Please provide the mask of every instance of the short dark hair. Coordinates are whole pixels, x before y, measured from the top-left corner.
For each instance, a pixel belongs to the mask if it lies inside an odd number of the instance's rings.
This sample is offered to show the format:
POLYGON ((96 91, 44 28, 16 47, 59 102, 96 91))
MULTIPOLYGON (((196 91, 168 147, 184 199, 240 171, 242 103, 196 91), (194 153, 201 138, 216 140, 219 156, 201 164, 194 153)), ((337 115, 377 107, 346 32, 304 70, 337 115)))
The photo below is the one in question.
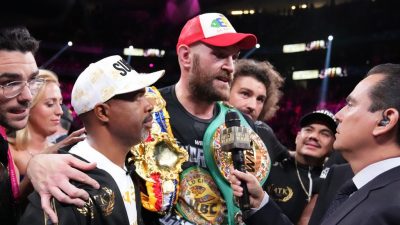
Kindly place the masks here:
MULTIPOLYGON (((367 73, 367 76, 376 75, 378 74, 383 76, 383 79, 378 82, 370 91, 369 96, 372 102, 368 111, 375 112, 379 110, 384 110, 388 108, 394 108, 400 113, 400 77, 400 64, 389 64, 381 64, 374 67, 367 73)), ((397 143, 400 144, 400 126, 397 124, 397 143)))
POLYGON ((14 27, 12 28, 4 28, 0 30, 0 50, 17 51, 23 52, 23 53, 27 52, 31 52, 32 54, 36 53, 39 47, 39 42, 35 38, 31 36, 28 30, 24 27, 14 27))
POLYGON ((241 77, 252 77, 262 83, 263 83, 267 91, 264 105, 262 111, 257 119, 264 121, 269 119, 273 117, 279 108, 278 103, 284 93, 279 89, 283 86, 284 80, 279 73, 272 64, 267 61, 259 61, 251 59, 241 59, 236 61, 235 65, 234 78, 232 85, 232 87, 235 82, 236 78, 241 77))

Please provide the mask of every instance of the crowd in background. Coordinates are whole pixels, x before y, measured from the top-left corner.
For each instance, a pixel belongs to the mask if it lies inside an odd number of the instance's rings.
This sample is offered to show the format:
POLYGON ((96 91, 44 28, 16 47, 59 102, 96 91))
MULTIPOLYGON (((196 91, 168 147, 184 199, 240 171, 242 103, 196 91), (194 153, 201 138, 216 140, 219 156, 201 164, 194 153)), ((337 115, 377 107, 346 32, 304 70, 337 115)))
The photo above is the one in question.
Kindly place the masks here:
MULTIPOLYGON (((398 27, 384 23, 395 18, 381 1, 376 1, 344 4, 336 7, 310 8, 306 10, 281 11, 274 15, 260 12, 249 19, 245 16, 232 18, 240 31, 257 33, 259 44, 271 43, 270 47, 254 48, 258 40, 253 34, 231 32, 204 37, 207 27, 199 22, 230 23, 224 15, 216 13, 203 14, 188 21, 180 33, 176 50, 170 50, 169 37, 162 41, 167 53, 164 58, 147 58, 129 57, 126 61, 117 55, 97 60, 120 50, 94 40, 86 46, 80 45, 65 52, 49 64, 44 62, 57 46, 45 41, 37 57, 38 62, 59 74, 58 79, 51 71, 50 78, 43 75, 47 70, 38 70, 32 50, 14 49, 12 38, 6 34, 2 54, 2 105, 9 108, 1 122, 7 133, 1 141, 5 152, 14 154, 1 157, 7 160, 5 178, 11 181, 10 191, 6 193, 17 207, 32 190, 32 185, 36 191, 29 199, 29 205, 21 220, 23 224, 36 219, 35 223, 42 224, 43 220, 56 220, 54 213, 60 210, 60 221, 71 221, 71 215, 81 215, 76 221, 94 219, 98 222, 104 220, 103 215, 111 223, 120 219, 133 224, 153 223, 200 224, 225 222, 232 224, 242 220, 239 213, 247 224, 255 224, 266 219, 262 216, 264 211, 282 224, 291 224, 311 215, 307 208, 314 207, 318 193, 326 207, 344 181, 334 186, 335 190, 328 193, 317 191, 329 188, 327 174, 333 163, 343 163, 343 159, 333 162, 326 161, 342 155, 331 153, 337 147, 351 165, 345 169, 354 175, 357 197, 370 188, 366 183, 387 180, 394 183, 382 188, 394 188, 397 184, 397 167, 400 162, 395 129, 398 125, 398 106, 395 102, 398 64, 382 64, 369 71, 367 78, 362 78, 372 66, 387 61, 398 61, 397 47, 389 47, 399 36, 398 27), (243 126, 254 130, 250 149, 246 150, 246 160, 255 155, 266 154, 260 161, 255 161, 255 174, 226 171, 224 161, 209 157, 226 157, 215 148, 216 136, 224 123, 221 116, 236 111, 243 126), (293 80, 290 75, 296 70, 322 68, 326 51, 322 49, 303 53, 284 54, 278 50, 283 44, 325 35, 335 31, 336 45, 329 64, 344 67, 346 76, 329 78, 328 90, 323 90, 323 79, 293 80), (161 178, 162 191, 156 189, 158 181, 150 171, 143 172, 137 163, 140 158, 131 147, 139 143, 144 145, 144 153, 150 151, 145 144, 158 140, 157 128, 168 135, 172 143, 167 149, 154 144, 157 166, 161 167, 163 151, 173 152, 182 162, 170 177, 179 174, 180 180, 161 178), (106 171, 94 169, 85 174, 100 183, 102 189, 98 190, 96 182, 87 177, 78 180, 93 187, 67 181, 84 174, 72 168, 93 168, 94 164, 86 164, 81 161, 72 163, 71 158, 56 154, 54 160, 42 158, 43 153, 53 153, 79 141, 71 152, 91 162, 98 162, 97 167, 106 171), (231 195, 240 196, 241 187, 238 179, 246 182, 251 194, 251 209, 238 208, 231 195), (381 21, 373 20, 360 14, 354 19, 331 21, 355 6, 375 16, 390 14, 381 21), (105 212, 103 199, 99 201, 98 196, 116 196, 116 207, 127 208, 127 217, 105 212), (253 73, 241 69, 247 66, 251 69, 261 67, 265 66, 267 81, 246 75, 253 73), (69 132, 58 127, 65 110, 73 115, 66 120, 75 121, 69 132), (161 215, 152 216, 158 203, 151 201, 154 196, 163 200, 170 198, 161 215), (212 198, 202 196, 202 192, 186 186, 195 182, 198 187, 205 187, 212 198), (267 34, 268 29, 286 32, 286 39, 267 34), (153 71, 166 68, 166 75, 156 83, 165 71, 140 76, 135 70, 143 72, 153 71), (294 194, 301 204, 290 206, 284 205, 294 194), (55 144, 46 139, 52 135, 63 136, 63 140, 55 144), (351 121, 366 137, 353 136, 351 121), (93 205, 99 204, 99 211, 94 217, 84 210, 92 210, 93 205), (24 64, 22 73, 8 63, 11 58, 11 64, 24 64), (377 179, 367 176, 375 171, 368 169, 370 165, 376 168, 377 179), (320 103, 321 92, 326 91, 327 101, 320 103), (365 124, 359 122, 355 112, 365 117, 365 124), (372 23, 364 28, 357 25, 360 21, 372 23), (203 211, 210 203, 217 211, 203 211), (379 149, 386 149, 383 159, 379 157, 379 149), (269 96, 274 96, 270 107, 266 107, 269 96), (381 178, 381 173, 390 174, 391 179, 381 178), (159 90, 145 88, 153 83, 159 90), (93 199, 80 208, 88 196, 93 199), (50 204, 51 194, 58 200, 50 204), (244 56, 252 59, 248 61, 237 59, 244 56), (49 164, 49 170, 43 169, 44 162, 49 164), (343 27, 356 29, 348 33, 343 27), (234 73, 236 66, 243 75, 234 73), (251 87, 240 86, 251 81, 251 87), (354 146, 350 137, 359 141, 354 146), (249 107, 257 101, 257 109, 249 107), (24 127, 22 135, 15 131, 24 127), (54 166, 58 160, 66 164, 54 166), (203 31, 199 33, 192 27, 197 27, 203 31), (256 26, 250 25, 259 21, 263 21, 256 26), (362 154, 364 150, 375 154, 362 154), (153 100, 147 95, 153 92, 153 100), (203 179, 193 180, 197 175, 203 179), (300 26, 310 23, 310 27, 300 26), (366 146, 363 140, 370 141, 366 146)), ((331 209, 317 207, 318 219, 310 224, 336 220, 331 209)), ((94 31, 103 19, 87 22, 94 31)), ((115 39, 115 48, 119 45, 127 32, 115 39)), ((150 46, 153 40, 153 33, 142 47, 150 46)), ((106 11, 96 8, 93 13, 108 15, 106 11)), ((142 43, 139 35, 128 42, 142 43)), ((149 30, 156 29, 160 24, 152 22, 149 30)), ((106 199, 107 204, 114 204, 114 200, 106 199)), ((378 219, 386 217, 377 211, 378 219)), ((355 219, 350 216, 344 219, 351 222, 355 219)), ((77 27, 82 33, 87 27, 77 27)), ((48 37, 58 39, 53 32, 48 37)), ((388 218, 394 218, 397 214, 389 214, 388 218)), ((102 41, 109 43, 106 35, 102 41)), ((29 36, 27 30, 20 33, 29 36)), ((96 34, 92 32, 86 41, 96 34)), ((169 33, 175 28, 166 28, 169 33)))

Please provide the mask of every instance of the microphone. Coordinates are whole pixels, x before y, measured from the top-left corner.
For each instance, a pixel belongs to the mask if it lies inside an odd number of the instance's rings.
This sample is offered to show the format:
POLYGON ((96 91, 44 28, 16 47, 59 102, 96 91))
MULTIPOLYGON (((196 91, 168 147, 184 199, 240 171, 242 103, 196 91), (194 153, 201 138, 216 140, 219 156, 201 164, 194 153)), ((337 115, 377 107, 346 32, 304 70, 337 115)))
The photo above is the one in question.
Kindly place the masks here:
MULTIPOLYGON (((248 129, 244 127, 240 126, 240 119, 238 113, 234 111, 228 111, 225 117, 225 122, 226 128, 221 131, 220 139, 221 147, 222 151, 231 152, 233 164, 235 169, 245 173, 246 172, 245 165, 245 161, 244 150, 251 149, 250 142, 250 133, 248 129)), ((243 195, 239 199, 239 206, 242 211, 248 210, 251 208, 250 204, 248 188, 246 183, 242 181, 241 186, 243 189, 243 195)))

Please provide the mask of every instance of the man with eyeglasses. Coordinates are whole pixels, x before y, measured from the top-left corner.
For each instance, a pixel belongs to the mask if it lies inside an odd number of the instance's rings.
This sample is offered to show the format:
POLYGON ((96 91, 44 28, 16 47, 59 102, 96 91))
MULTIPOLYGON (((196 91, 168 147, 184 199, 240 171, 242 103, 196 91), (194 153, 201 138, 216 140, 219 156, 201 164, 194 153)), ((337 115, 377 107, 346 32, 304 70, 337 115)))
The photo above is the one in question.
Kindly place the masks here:
POLYGON ((20 94, 24 89, 27 85, 33 97, 35 95, 37 90, 44 84, 45 80, 39 78, 35 78, 29 81, 15 81, 9 82, 4 85, 0 85, 1 90, 2 89, 4 97, 10 99, 15 97, 20 94))
POLYGON ((33 157, 28 164, 27 175, 20 183, 19 181, 18 172, 11 155, 6 138, 6 130, 18 130, 24 128, 27 124, 29 113, 29 107, 36 90, 45 82, 36 78, 39 71, 34 58, 34 54, 37 50, 39 46, 39 42, 32 37, 26 28, 11 28, 0 30, 0 146, 0 220, 2 224, 16 224, 21 212, 20 203, 26 196, 29 193, 30 179, 35 189, 40 193, 42 201, 42 205, 47 214, 54 218, 55 214, 51 211, 50 204, 51 195, 66 203, 71 203, 82 206, 85 202, 81 199, 88 199, 88 193, 71 185, 67 179, 75 179, 98 188, 98 183, 83 173, 77 170, 78 169, 93 169, 96 164, 87 164, 69 155, 44 154, 33 157), (73 165, 76 170, 67 165, 73 165))

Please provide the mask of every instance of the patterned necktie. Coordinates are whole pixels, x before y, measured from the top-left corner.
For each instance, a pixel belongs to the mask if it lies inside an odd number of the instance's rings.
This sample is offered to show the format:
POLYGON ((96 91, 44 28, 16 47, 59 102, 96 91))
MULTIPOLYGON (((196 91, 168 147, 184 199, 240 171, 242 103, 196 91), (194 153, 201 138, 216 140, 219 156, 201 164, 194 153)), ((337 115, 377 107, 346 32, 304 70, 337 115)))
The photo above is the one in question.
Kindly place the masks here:
POLYGON ((322 221, 326 220, 340 205, 348 199, 350 195, 356 191, 357 191, 357 188, 352 180, 353 179, 350 179, 342 185, 335 197, 335 198, 331 203, 322 221))

